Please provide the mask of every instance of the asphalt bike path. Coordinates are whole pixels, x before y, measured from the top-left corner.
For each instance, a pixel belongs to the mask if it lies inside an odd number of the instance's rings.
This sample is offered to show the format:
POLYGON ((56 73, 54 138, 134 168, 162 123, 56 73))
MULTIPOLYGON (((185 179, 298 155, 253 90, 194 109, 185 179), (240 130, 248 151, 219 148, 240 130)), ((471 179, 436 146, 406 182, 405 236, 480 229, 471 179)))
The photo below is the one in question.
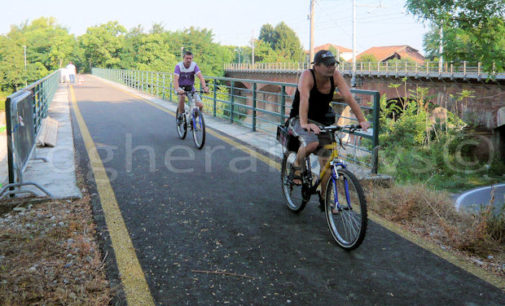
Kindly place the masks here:
POLYGON ((351 252, 344 251, 333 242, 327 228, 325 217, 317 208, 316 197, 299 216, 286 209, 281 190, 279 171, 217 136, 217 132, 207 133, 206 144, 202 150, 195 149, 190 131, 184 141, 177 137, 174 114, 88 75, 82 84, 69 88, 69 94, 74 101, 72 114, 77 160, 91 191, 98 223, 109 242, 108 260, 118 265, 110 269, 113 284, 121 283, 124 290, 123 298, 130 303, 169 305, 200 304, 358 304, 454 304, 496 305, 505 304, 505 293, 499 289, 375 223, 370 221, 365 241, 358 249, 351 252))

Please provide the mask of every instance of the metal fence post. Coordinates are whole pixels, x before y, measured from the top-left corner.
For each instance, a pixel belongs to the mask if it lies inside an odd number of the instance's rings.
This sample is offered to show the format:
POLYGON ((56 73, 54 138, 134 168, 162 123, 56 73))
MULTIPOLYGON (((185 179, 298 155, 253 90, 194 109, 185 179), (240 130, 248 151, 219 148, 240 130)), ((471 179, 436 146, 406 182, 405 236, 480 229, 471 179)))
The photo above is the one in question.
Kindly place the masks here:
POLYGON ((165 100, 166 86, 165 73, 162 73, 162 99, 165 100))
POLYGON ((214 79, 213 99, 213 116, 216 117, 217 113, 217 79, 214 79))
POLYGON ((285 85, 282 85, 281 88, 281 118, 280 116, 281 121, 280 122, 281 124, 284 123, 285 111, 285 107, 286 99, 285 94, 286 96, 285 85))
POLYGON ((232 124, 234 120, 233 116, 234 118, 234 81, 231 81, 231 86, 230 91, 231 95, 230 102, 230 120, 232 124))
POLYGON ((380 99, 380 93, 376 92, 373 96, 374 103, 373 110, 373 130, 372 153, 372 173, 377 175, 378 171, 378 161, 379 139, 379 132, 380 128, 379 123, 380 99))
POLYGON ((172 100, 173 98, 173 84, 172 79, 170 79, 169 94, 169 100, 172 101, 174 100, 172 100))
POLYGON ((257 96, 256 98, 257 83, 253 83, 253 111, 252 126, 252 130, 255 131, 256 131, 256 118, 257 114, 256 110, 257 106, 257 96))

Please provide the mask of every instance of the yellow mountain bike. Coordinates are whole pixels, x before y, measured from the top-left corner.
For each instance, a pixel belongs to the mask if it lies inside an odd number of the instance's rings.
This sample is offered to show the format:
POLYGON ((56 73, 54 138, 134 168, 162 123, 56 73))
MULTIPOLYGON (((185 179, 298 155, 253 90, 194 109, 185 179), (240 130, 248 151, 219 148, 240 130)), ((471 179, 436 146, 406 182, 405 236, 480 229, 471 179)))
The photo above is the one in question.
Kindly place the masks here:
POLYGON ((297 213, 303 210, 313 194, 318 194, 321 208, 325 213, 330 233, 339 246, 347 250, 355 249, 361 244, 366 234, 367 222, 367 207, 363 189, 355 175, 347 169, 345 162, 338 158, 337 140, 342 144, 336 133, 343 131, 354 133, 361 126, 355 125, 319 127, 322 133, 327 133, 331 135, 332 143, 323 147, 331 150, 331 156, 320 172, 320 176, 315 180, 312 175, 310 159, 307 157, 302 167, 301 184, 294 184, 295 174, 294 163, 299 144, 298 140, 286 125, 278 126, 277 138, 286 150, 283 156, 281 171, 282 190, 287 203, 287 207, 292 211, 297 213), (324 196, 317 190, 323 177, 329 172, 330 174, 326 187, 324 196))

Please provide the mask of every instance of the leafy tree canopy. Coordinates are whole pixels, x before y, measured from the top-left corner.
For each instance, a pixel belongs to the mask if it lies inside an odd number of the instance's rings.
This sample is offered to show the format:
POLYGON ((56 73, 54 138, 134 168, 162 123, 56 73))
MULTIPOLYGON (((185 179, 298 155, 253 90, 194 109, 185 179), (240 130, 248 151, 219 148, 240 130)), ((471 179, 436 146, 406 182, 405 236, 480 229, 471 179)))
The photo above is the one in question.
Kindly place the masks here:
POLYGON ((429 58, 437 59, 443 56, 446 61, 460 62, 465 61, 473 63, 481 62, 485 71, 505 71, 505 0, 427 0, 423 1, 407 0, 406 7, 410 13, 431 24, 431 31, 424 36, 424 48, 429 58), (439 47, 442 43, 443 47, 443 54, 439 54, 439 47), (442 28, 443 40, 440 39, 440 32, 442 28))
POLYGON ((268 23, 262 26, 258 39, 263 42, 279 55, 283 58, 272 62, 285 61, 303 61, 304 53, 299 39, 295 32, 283 22, 282 22, 274 27, 268 23))

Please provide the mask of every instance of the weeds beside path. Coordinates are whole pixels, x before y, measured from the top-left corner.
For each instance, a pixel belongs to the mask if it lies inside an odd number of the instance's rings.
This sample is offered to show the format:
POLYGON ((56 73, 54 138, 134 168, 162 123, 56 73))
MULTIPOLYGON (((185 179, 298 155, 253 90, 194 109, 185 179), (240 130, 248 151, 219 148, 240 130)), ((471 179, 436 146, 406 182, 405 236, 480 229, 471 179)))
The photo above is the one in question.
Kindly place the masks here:
POLYGON ((394 186, 388 189, 375 185, 366 186, 370 210, 385 219, 399 225, 404 229, 424 239, 434 243, 442 249, 460 257, 464 257, 467 261, 484 269, 496 275, 505 281, 505 215, 494 217, 485 211, 477 215, 473 215, 459 212, 455 209, 449 194, 444 192, 430 190, 420 185, 394 186))

